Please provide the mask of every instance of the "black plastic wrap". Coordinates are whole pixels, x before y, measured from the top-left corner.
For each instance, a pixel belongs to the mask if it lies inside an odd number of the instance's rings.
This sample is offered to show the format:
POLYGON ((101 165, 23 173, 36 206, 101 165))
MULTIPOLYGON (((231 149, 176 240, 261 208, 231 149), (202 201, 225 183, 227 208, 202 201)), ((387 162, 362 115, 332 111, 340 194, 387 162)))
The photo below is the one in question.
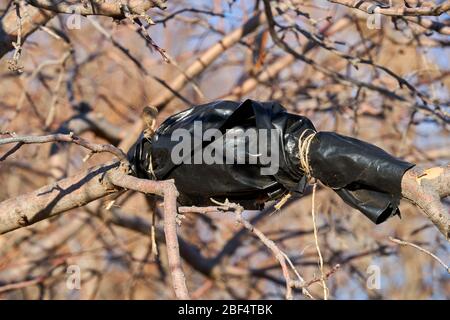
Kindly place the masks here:
MULTIPOLYGON (((233 202, 238 202, 247 209, 261 209, 267 201, 278 198, 288 192, 303 193, 306 183, 306 179, 299 163, 298 152, 298 139, 305 130, 316 130, 308 118, 289 113, 278 103, 247 100, 241 103, 229 101, 220 101, 193 107, 170 117, 159 127, 151 140, 141 136, 129 152, 129 157, 137 176, 152 179, 175 179, 175 183, 180 193, 179 202, 183 205, 192 205, 203 206, 212 205, 210 198, 221 201, 227 198, 233 202), (171 152, 180 141, 172 141, 174 130, 185 129, 194 136, 194 123, 198 121, 202 123, 201 130, 202 134, 208 129, 215 128, 221 131, 223 142, 223 154, 233 148, 245 147, 244 150, 253 150, 255 139, 235 139, 232 143, 228 143, 228 134, 236 130, 259 129, 274 129, 279 135, 277 146, 278 150, 270 150, 270 138, 267 139, 267 148, 272 152, 278 152, 278 170, 272 174, 261 174, 261 169, 270 166, 258 158, 256 163, 231 163, 194 164, 194 152, 204 150, 213 142, 204 141, 200 144, 192 144, 192 152, 186 156, 191 163, 176 164, 172 161, 171 152)), ((318 132, 313 139, 309 151, 309 160, 312 176, 334 189, 346 203, 359 210, 375 223, 381 223, 389 217, 399 213, 398 207, 401 191, 401 179, 405 171, 414 165, 395 158, 379 148, 362 141, 330 132, 318 132)), ((255 155, 245 153, 246 160, 255 155)))

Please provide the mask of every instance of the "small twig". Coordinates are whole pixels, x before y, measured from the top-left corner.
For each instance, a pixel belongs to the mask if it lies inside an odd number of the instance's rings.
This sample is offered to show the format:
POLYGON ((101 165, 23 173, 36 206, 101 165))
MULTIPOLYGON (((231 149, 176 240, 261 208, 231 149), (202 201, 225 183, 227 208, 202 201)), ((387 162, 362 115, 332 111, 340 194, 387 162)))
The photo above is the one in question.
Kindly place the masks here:
MULTIPOLYGON (((8 138, 0 139, 0 145, 16 143, 20 146, 24 144, 36 144, 54 142, 65 142, 74 143, 78 145, 82 146, 90 150, 94 153, 98 153, 105 152, 110 153, 116 156, 121 162, 126 164, 128 163, 127 156, 122 150, 112 145, 108 144, 96 144, 88 141, 80 137, 74 135, 71 133, 69 134, 53 134, 42 136, 15 136, 8 138)), ((4 160, 4 157, 1 159, 4 160)))
POLYGON ((161 56, 166 63, 170 63, 169 59, 166 55, 165 50, 157 45, 148 32, 146 28, 145 28, 140 20, 142 17, 150 26, 155 24, 149 15, 144 12, 139 14, 135 14, 130 11, 130 8, 119 0, 122 9, 126 18, 130 20, 133 25, 137 25, 138 29, 141 33, 144 38, 161 56))
POLYGON ((449 273, 450 275, 450 267, 447 265, 438 257, 436 255, 425 249, 416 244, 403 240, 398 239, 391 237, 389 237, 389 240, 399 245, 404 246, 410 246, 419 250, 420 251, 425 253, 430 256, 438 262, 446 269, 447 273, 449 273))
MULTIPOLYGON (((158 255, 158 249, 156 239, 156 231, 154 223, 154 221, 152 221, 150 237, 151 239, 151 253, 152 257, 157 257, 158 255)), ((155 214, 154 212, 152 215, 152 220, 154 220, 155 214)))
POLYGON ((13 42, 12 45, 14 48, 14 52, 12 57, 9 61, 8 59, 9 68, 10 70, 15 72, 22 73, 24 67, 20 64, 20 60, 22 52, 22 18, 20 10, 20 0, 16 0, 15 2, 14 0, 15 5, 15 9, 17 20, 17 38, 16 42, 13 42))
POLYGON ((260 230, 256 228, 246 220, 242 216, 243 208, 237 204, 235 208, 236 220, 248 230, 256 235, 266 247, 270 249, 280 264, 282 269, 283 275, 286 281, 286 300, 293 300, 292 285, 292 280, 290 276, 288 267, 286 263, 285 255, 283 253, 274 242, 266 237, 260 230))
POLYGON ((127 16, 133 24, 136 24, 138 29, 141 33, 144 38, 151 46, 154 49, 159 53, 162 58, 166 63, 170 63, 171 61, 167 55, 165 49, 161 48, 153 39, 150 35, 146 28, 144 27, 142 23, 139 19, 138 17, 131 16, 127 16))
POLYGON ((401 184, 402 196, 420 208, 444 236, 450 242, 450 214, 441 199, 450 196, 450 165, 445 166, 435 167, 426 170, 418 166, 412 168, 403 175, 401 184))
POLYGON ((39 284, 50 278, 55 269, 56 269, 62 265, 66 264, 66 260, 61 260, 54 264, 54 265, 51 269, 44 274, 36 277, 32 279, 11 283, 1 286, 0 287, 0 293, 4 293, 9 291, 21 289, 39 284))
MULTIPOLYGON (((298 282, 299 281, 294 281, 293 286, 298 289, 308 288, 310 286, 315 283, 322 281, 323 277, 322 276, 320 277, 316 277, 306 282, 302 281, 298 282)), ((340 269, 340 265, 338 264, 337 264, 323 276, 327 279, 332 275, 338 271, 340 269)))
POLYGON ((55 118, 56 113, 56 109, 58 102, 60 92, 62 83, 64 78, 64 67, 67 60, 70 56, 70 52, 69 54, 64 55, 64 59, 60 65, 61 69, 58 76, 55 86, 52 93, 52 98, 49 109, 48 114, 45 121, 44 128, 46 130, 50 127, 53 122, 55 118))
MULTIPOLYGON (((288 262, 291 268, 294 272, 298 279, 298 281, 292 281, 291 283, 291 287, 296 288, 296 282, 305 283, 305 281, 302 276, 298 272, 290 258, 289 259, 288 255, 283 252, 282 252, 285 258, 288 262)), ((301 287, 302 293, 306 296, 312 299, 314 299, 314 297, 306 290, 307 286, 303 287, 301 287)))
POLYGON ((21 110, 26 98, 27 94, 27 87, 30 85, 43 69, 49 66, 58 65, 63 65, 70 55, 71 51, 70 50, 66 52, 58 59, 54 60, 47 60, 39 64, 34 70, 23 85, 23 90, 17 102, 16 109, 16 113, 20 111, 21 110))
MULTIPOLYGON (((293 295, 292 290, 294 282, 291 278, 286 260, 294 271, 297 276, 302 280, 303 280, 285 253, 271 240, 261 231, 255 227, 242 216, 244 208, 238 204, 234 203, 231 203, 227 200, 223 203, 217 201, 213 199, 210 200, 219 206, 199 207, 181 207, 178 209, 180 213, 194 212, 199 213, 221 212, 232 211, 235 213, 237 222, 249 231, 256 235, 263 244, 272 251, 274 256, 280 264, 286 284, 286 292, 285 296, 287 300, 293 300, 293 295)), ((304 295, 310 298, 314 298, 305 287, 302 291, 304 295)))

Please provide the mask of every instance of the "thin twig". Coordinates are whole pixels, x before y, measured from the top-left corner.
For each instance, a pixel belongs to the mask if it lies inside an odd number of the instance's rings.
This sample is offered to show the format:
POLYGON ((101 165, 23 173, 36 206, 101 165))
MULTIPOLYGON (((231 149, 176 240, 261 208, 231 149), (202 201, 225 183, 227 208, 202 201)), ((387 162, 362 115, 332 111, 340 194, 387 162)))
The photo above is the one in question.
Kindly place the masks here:
MULTIPOLYGON (((230 203, 227 199, 223 204, 213 199, 210 199, 218 206, 200 207, 181 207, 178 209, 180 213, 194 212, 199 213, 221 212, 232 211, 235 213, 237 222, 249 231, 256 235, 265 246, 270 249, 280 265, 285 279, 286 287, 286 291, 285 296, 287 300, 293 300, 293 295, 292 290, 294 282, 290 275, 287 261, 294 271, 297 276, 302 282, 303 278, 299 274, 286 254, 271 240, 261 231, 244 218, 242 215, 244 208, 238 204, 234 203, 230 203)), ((313 297, 306 288, 302 288, 302 291, 305 296, 313 299, 313 297)))
POLYGON ((450 196, 450 166, 433 167, 426 170, 422 167, 418 166, 412 168, 403 175, 401 184, 402 196, 420 208, 425 213, 427 217, 439 230, 443 234, 447 241, 450 241, 450 214, 441 199, 450 196))
MULTIPOLYGON (((106 152, 115 155, 120 161, 124 163, 128 163, 127 156, 122 150, 116 147, 109 144, 96 144, 88 141, 80 137, 74 135, 72 133, 68 134, 53 134, 42 136, 15 136, 8 138, 0 139, 0 145, 10 144, 13 143, 17 143, 19 147, 24 144, 37 144, 55 142, 65 142, 74 143, 78 145, 82 146, 90 150, 91 152, 96 153, 106 152)), ((4 160, 4 157, 1 159, 4 160)))
POLYGON ((433 6, 420 6, 411 8, 406 6, 392 7, 383 7, 377 4, 373 4, 372 2, 365 2, 350 0, 327 0, 333 3, 339 4, 353 9, 357 9, 366 13, 371 14, 375 13, 390 16, 439 16, 446 12, 450 11, 450 2, 445 2, 439 5, 433 6))
MULTIPOLYGON (((302 281, 299 282, 295 281, 294 282, 293 287, 299 289, 307 288, 310 286, 315 283, 322 281, 323 277, 322 276, 320 277, 316 277, 306 282, 302 281)), ((337 272, 340 268, 340 264, 337 264, 323 276, 325 276, 325 279, 327 279, 332 275, 337 272)))
POLYGON ((410 246, 420 251, 425 253, 430 256, 438 262, 446 269, 447 273, 449 273, 450 275, 450 267, 441 260, 441 259, 431 252, 423 248, 416 244, 403 240, 398 239, 391 237, 389 237, 389 240, 393 242, 402 246, 410 246))
POLYGON ((20 60, 22 52, 22 33, 23 29, 22 24, 22 16, 20 10, 20 0, 15 0, 14 2, 15 6, 15 10, 17 21, 17 37, 16 42, 13 42, 12 45, 14 48, 14 52, 12 58, 8 61, 9 67, 10 70, 18 73, 22 73, 23 71, 23 67, 24 66, 20 65, 20 60))
POLYGON ((0 293, 4 293, 9 291, 21 289, 43 283, 43 282, 51 277, 55 269, 59 268, 61 265, 65 265, 66 261, 62 259, 58 259, 57 261, 51 269, 44 274, 33 278, 33 279, 15 282, 0 286, 0 293))
POLYGON ((64 64, 66 60, 65 59, 62 65, 61 64, 61 69, 58 76, 56 84, 52 93, 52 98, 49 109, 48 114, 45 121, 44 128, 46 131, 50 127, 54 120, 56 115, 56 109, 58 102, 60 92, 62 83, 64 78, 64 64))

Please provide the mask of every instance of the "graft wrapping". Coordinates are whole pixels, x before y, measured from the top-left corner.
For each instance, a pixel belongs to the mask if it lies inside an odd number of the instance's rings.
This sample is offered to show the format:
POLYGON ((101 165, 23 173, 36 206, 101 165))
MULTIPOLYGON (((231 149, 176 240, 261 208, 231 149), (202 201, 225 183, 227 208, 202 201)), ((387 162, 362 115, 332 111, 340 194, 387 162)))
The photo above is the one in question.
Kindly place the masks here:
MULTIPOLYGON (((306 177, 300 165, 298 143, 299 137, 307 130, 316 131, 310 120, 305 117, 289 113, 278 102, 261 102, 247 100, 241 103, 229 101, 219 101, 193 107, 170 117, 158 128, 154 136, 148 140, 143 134, 129 151, 129 158, 137 177, 152 179, 175 179, 175 183, 180 194, 179 201, 182 205, 192 205, 203 206, 212 205, 210 198, 220 201, 227 199, 239 203, 246 209, 261 209, 267 201, 277 199, 288 192, 302 194, 306 185, 306 177), (212 142, 204 141, 199 145, 193 145, 192 152, 186 155, 184 164, 174 163, 171 155, 179 140, 172 141, 173 134, 176 129, 186 129, 193 135, 194 125, 198 120, 202 125, 202 133, 211 128, 221 130, 224 154, 232 148, 244 147, 244 150, 251 150, 258 141, 244 138, 228 141, 228 132, 251 129, 274 129, 278 134, 277 150, 269 150, 269 152, 278 152, 278 170, 272 174, 266 175, 261 174, 261 170, 269 165, 258 160, 256 163, 232 163, 194 164, 194 151, 205 150, 212 142)), ((378 147, 356 139, 331 132, 316 132, 309 147, 308 161, 312 176, 333 189, 346 203, 360 211, 376 224, 381 223, 391 216, 399 213, 398 205, 401 197, 401 180, 404 172, 415 165, 400 160, 390 155, 378 147)), ((255 155, 246 152, 246 160, 255 155)), ((268 142, 267 149, 272 146, 268 142)))

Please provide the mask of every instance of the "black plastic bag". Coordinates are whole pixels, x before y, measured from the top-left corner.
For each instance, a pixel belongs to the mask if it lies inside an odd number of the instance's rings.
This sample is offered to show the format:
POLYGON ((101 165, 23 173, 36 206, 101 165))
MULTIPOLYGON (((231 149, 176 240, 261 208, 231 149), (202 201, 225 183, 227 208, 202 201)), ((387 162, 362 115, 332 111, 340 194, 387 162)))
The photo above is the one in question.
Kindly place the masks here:
MULTIPOLYGON (((239 203, 246 209, 261 209, 267 201, 279 198, 288 192, 302 193, 306 185, 306 176, 299 163, 299 151, 298 140, 306 130, 316 132, 309 118, 289 113, 277 102, 257 102, 250 99, 240 103, 229 101, 219 101, 193 107, 170 117, 158 128, 154 136, 148 140, 143 134, 129 152, 129 157, 136 175, 142 178, 162 180, 173 178, 180 194, 179 201, 182 205, 192 205, 203 206, 212 205, 210 198, 220 201, 227 199, 239 203), (191 136, 188 152, 177 153, 181 140, 179 129, 191 136), (208 129, 217 129, 220 135, 210 139, 204 139, 208 129), (218 159, 223 158, 222 163, 206 161, 208 153, 218 159), (256 136, 234 134, 253 132, 262 133, 256 136), (256 154, 250 150, 267 151, 267 154, 256 154), (234 154, 229 158, 235 161, 227 163, 225 155, 234 154), (277 165, 273 165, 278 156, 277 165), (174 154, 179 156, 175 161, 174 154)), ((399 214, 398 206, 401 195, 401 179, 405 171, 414 165, 397 159, 379 148, 356 139, 329 132, 317 132, 312 140, 308 155, 312 176, 335 190, 346 203, 359 210, 375 223, 380 223, 395 214, 399 214)))

